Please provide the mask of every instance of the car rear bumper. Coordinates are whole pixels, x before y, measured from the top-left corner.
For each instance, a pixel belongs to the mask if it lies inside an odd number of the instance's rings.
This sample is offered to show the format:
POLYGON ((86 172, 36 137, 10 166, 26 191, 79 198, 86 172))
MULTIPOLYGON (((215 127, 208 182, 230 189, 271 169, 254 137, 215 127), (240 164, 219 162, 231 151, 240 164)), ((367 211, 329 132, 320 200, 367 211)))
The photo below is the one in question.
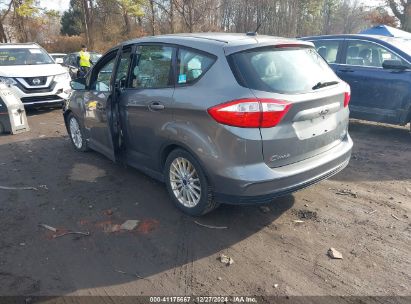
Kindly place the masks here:
POLYGON ((217 176, 213 183, 220 186, 215 187, 215 199, 219 202, 233 204, 249 204, 266 203, 277 197, 283 196, 307 187, 332 176, 338 173, 348 165, 350 159, 353 143, 348 134, 347 137, 339 144, 326 152, 302 161, 288 165, 276 168, 270 168, 264 164, 260 164, 243 167, 241 176, 250 177, 247 179, 235 179, 221 176, 217 176))

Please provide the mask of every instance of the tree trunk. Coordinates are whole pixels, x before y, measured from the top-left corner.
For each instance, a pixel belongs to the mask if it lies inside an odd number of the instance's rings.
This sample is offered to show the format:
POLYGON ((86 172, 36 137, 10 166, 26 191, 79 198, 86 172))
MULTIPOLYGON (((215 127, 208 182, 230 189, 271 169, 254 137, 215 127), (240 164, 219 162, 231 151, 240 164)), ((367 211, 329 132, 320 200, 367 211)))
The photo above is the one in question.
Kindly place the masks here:
POLYGON ((407 4, 404 10, 404 16, 402 21, 401 24, 402 29, 406 31, 411 32, 411 0, 408 0, 407 4))
POLYGON ((170 19, 169 17, 170 23, 170 33, 174 33, 175 32, 174 25, 174 0, 170 0, 170 9, 169 13, 170 19))
POLYGON ((94 42, 92 28, 91 8, 90 6, 89 8, 89 1, 87 0, 82 0, 84 16, 86 38, 88 46, 88 48, 92 49, 94 46, 94 42))
POLYGON ((3 27, 3 22, 1 22, 0 25, 0 43, 7 43, 8 41, 7 36, 5 32, 4 25, 3 27))
POLYGON ((156 35, 155 34, 155 14, 154 1, 152 0, 150 0, 150 6, 151 16, 151 20, 150 20, 151 22, 152 36, 156 35))
POLYGON ((125 35, 128 37, 131 32, 131 27, 129 17, 126 10, 123 10, 123 16, 125 27, 125 35))

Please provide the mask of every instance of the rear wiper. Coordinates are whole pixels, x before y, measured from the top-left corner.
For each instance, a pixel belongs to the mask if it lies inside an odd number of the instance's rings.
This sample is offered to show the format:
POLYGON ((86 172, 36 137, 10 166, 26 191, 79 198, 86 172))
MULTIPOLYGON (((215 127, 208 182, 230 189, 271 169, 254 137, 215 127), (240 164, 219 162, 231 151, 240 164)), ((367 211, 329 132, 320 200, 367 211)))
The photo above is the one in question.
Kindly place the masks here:
POLYGON ((330 81, 328 82, 319 82, 311 88, 313 89, 311 90, 314 90, 322 88, 328 86, 334 85, 340 83, 337 81, 330 81))

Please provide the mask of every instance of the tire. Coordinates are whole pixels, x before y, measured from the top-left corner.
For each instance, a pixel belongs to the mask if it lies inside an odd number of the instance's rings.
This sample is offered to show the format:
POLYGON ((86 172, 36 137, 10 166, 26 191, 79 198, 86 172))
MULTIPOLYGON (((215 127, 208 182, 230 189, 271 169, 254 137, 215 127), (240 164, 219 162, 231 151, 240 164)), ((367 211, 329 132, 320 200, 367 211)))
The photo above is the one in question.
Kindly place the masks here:
POLYGON ((89 150, 87 141, 86 140, 84 129, 76 117, 71 113, 67 116, 66 124, 69 135, 72 143, 75 150, 84 152, 89 150))
POLYGON ((5 133, 5 129, 2 124, 1 122, 0 125, 0 135, 3 135, 5 133))
POLYGON ((218 207, 218 203, 214 200, 211 186, 209 184, 203 169, 196 159, 191 154, 184 150, 180 149, 176 149, 169 154, 165 163, 164 174, 166 186, 170 196, 175 205, 183 212, 192 216, 200 216, 212 211, 213 210, 218 207))

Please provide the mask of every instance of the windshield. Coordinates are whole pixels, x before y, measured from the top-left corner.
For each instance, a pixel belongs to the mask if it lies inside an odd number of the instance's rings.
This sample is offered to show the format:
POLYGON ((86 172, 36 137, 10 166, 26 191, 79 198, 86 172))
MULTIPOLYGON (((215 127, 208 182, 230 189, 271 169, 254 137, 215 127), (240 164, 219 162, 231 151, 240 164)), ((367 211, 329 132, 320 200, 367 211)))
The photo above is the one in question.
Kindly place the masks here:
POLYGON ((43 50, 39 48, 10 48, 5 49, 0 48, 0 66, 30 65, 49 64, 54 64, 54 62, 50 56, 43 50))
POLYGON ((317 88, 319 83, 325 83, 334 84, 340 80, 337 77, 321 56, 312 48, 275 48, 272 47, 233 54, 231 60, 241 77, 236 76, 240 83, 245 86, 252 89, 271 92, 284 93, 302 93, 311 91, 317 88))
POLYGON ((61 55, 59 54, 55 54, 50 56, 54 57, 52 58, 55 59, 59 59, 59 58, 63 59, 66 55, 62 54, 61 55))
POLYGON ((411 56, 411 39, 401 39, 398 38, 390 40, 390 43, 399 49, 411 56))

